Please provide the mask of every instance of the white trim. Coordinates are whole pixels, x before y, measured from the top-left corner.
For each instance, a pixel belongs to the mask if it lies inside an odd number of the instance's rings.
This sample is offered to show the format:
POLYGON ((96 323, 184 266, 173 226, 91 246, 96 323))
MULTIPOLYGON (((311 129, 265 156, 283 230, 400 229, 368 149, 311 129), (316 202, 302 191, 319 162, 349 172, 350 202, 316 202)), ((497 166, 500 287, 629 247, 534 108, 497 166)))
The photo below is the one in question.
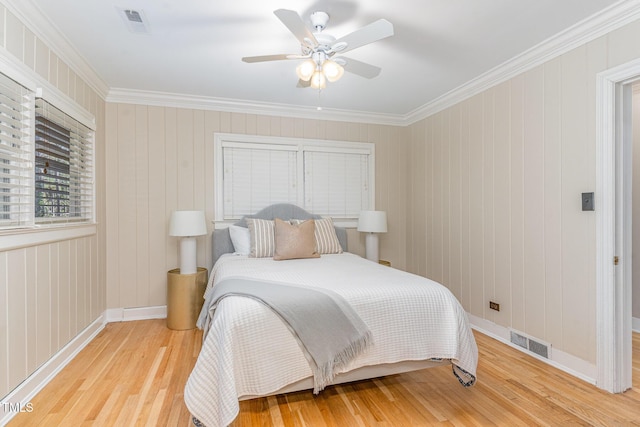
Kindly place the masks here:
POLYGON ((632 371, 630 350, 631 346, 631 315, 628 303, 631 299, 631 284, 624 280, 616 281, 616 270, 613 263, 613 256, 620 255, 622 264, 626 262, 623 254, 616 254, 616 145, 622 143, 617 121, 622 103, 618 93, 620 85, 640 75, 640 58, 597 74, 596 80, 596 194, 596 321, 597 363, 598 369, 597 386, 611 392, 622 392, 631 387, 632 371))
POLYGON ((640 318, 633 317, 632 320, 632 331, 636 333, 640 333, 640 318))
MULTIPOLYGON (((338 219, 333 220, 333 225, 336 227, 346 228, 349 229, 353 229, 357 228, 358 221, 357 220, 338 219)), ((234 220, 226 220, 222 221, 210 220, 213 225, 214 230, 217 230, 229 228, 229 226, 234 224, 238 221, 234 220)))
POLYGON ((636 0, 623 0, 583 20, 535 46, 447 93, 407 114, 404 118, 406 124, 411 124, 430 116, 459 103, 473 96, 538 66, 571 50, 606 34, 640 18, 640 3, 636 0))
MULTIPOLYGON (((288 150, 297 151, 299 155, 298 159, 299 165, 302 165, 302 153, 306 151, 337 152, 363 154, 368 155, 368 181, 369 205, 370 209, 375 209, 375 144, 370 142, 327 140, 285 137, 223 133, 215 132, 214 137, 214 148, 213 152, 214 160, 214 196, 215 206, 213 223, 216 228, 227 228, 223 224, 228 224, 236 222, 224 218, 224 180, 223 147, 232 147, 253 148, 266 145, 278 150, 288 150)), ((335 225, 346 227, 357 225, 357 219, 355 222, 348 219, 336 219, 335 225)), ((304 185, 298 185, 298 203, 304 202, 304 185)), ((304 183, 304 167, 298 167, 298 183, 304 183)))
POLYGON ((0 68, 5 75, 29 90, 35 92, 38 86, 37 79, 33 77, 34 71, 30 69, 23 63, 19 61, 4 48, 5 47, 0 46, 0 68))
POLYGON ((405 126, 410 125, 437 113, 548 61, 640 18, 640 3, 636 0, 623 0, 591 16, 473 79, 429 102, 405 114, 375 113, 324 108, 321 112, 314 107, 255 102, 233 99, 228 99, 116 88, 111 88, 106 98, 107 102, 115 102, 169 107, 198 109, 303 118, 405 126))
POLYGON ((50 49, 93 90, 103 99, 105 99, 109 90, 108 86, 88 63, 84 58, 62 34, 62 33, 31 0, 24 0, 14 1, 0 0, 10 12, 14 14, 24 25, 50 49))
POLYGON ((407 126, 456 104, 470 97, 554 58, 640 18, 640 5, 637 0, 623 0, 593 15, 483 74, 434 100, 405 114, 386 114, 325 108, 319 112, 316 107, 301 106, 160 92, 136 90, 121 88, 109 88, 105 83, 31 0, 22 0, 16 4, 3 0, 4 4, 64 61, 94 90, 108 102, 113 102, 182 108, 210 110, 289 117, 407 126))
POLYGON ((550 359, 545 358, 525 350, 510 341, 510 329, 468 313, 468 315, 472 328, 501 342, 530 356, 591 384, 596 384, 595 380, 597 371, 596 365, 565 352, 561 351, 554 347, 550 359))
POLYGON ((66 224, 62 226, 47 226, 42 228, 36 227, 25 229, 8 229, 0 232, 0 251, 4 251, 56 242, 59 241, 75 239, 97 234, 97 225, 93 223, 91 224, 85 224, 77 226, 66 224))
MULTIPOLYGON (((107 309, 95 320, 48 360, 17 387, 0 400, 3 403, 19 404, 24 408, 35 395, 39 392, 82 350, 102 331, 107 323, 126 321, 166 318, 166 306, 151 306, 149 307, 107 309)), ((6 425, 17 413, 13 412, 4 412, 4 406, 0 404, 0 426, 6 425)))
POLYGON ((94 115, 82 107, 76 102, 62 93, 50 83, 41 81, 36 91, 36 97, 41 98, 61 111, 95 132, 96 128, 96 123, 94 115))
MULTIPOLYGON (((26 406, 35 395, 40 391, 83 349, 95 338, 98 333, 104 329, 106 323, 102 314, 75 337, 19 385, 1 400, 4 403, 9 403, 13 404, 20 403, 22 407, 26 406)), ((0 405, 0 425, 6 425, 16 414, 16 412, 4 412, 4 405, 0 405)))
POLYGON ((106 98, 107 102, 179 108, 219 111, 271 116, 303 118, 310 119, 393 125, 400 125, 405 124, 404 116, 397 114, 389 114, 327 108, 320 110, 316 107, 243 100, 161 92, 116 88, 111 88, 106 98))
POLYGON ((110 323, 113 322, 117 322, 141 320, 156 319, 162 319, 167 317, 167 309, 166 304, 162 306, 151 306, 145 307, 125 308, 107 309, 105 312, 106 322, 110 323))

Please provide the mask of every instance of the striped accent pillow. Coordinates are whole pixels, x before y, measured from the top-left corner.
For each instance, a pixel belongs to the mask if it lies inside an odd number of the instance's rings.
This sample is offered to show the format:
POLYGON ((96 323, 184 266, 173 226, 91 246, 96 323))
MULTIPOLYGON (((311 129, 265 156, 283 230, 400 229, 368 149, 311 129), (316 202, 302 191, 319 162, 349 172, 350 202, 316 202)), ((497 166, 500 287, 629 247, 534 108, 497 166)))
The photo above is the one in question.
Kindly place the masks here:
MULTIPOLYGON (((331 216, 319 219, 315 219, 315 234, 317 250, 318 254, 338 254, 343 252, 342 248, 336 234, 334 225, 331 216)), ((293 224, 300 224, 305 220, 294 219, 290 221, 293 224)))
POLYGON ((250 257, 258 258, 267 257, 273 257, 275 248, 274 229, 274 221, 261 219, 247 218, 246 220, 250 234, 250 257))

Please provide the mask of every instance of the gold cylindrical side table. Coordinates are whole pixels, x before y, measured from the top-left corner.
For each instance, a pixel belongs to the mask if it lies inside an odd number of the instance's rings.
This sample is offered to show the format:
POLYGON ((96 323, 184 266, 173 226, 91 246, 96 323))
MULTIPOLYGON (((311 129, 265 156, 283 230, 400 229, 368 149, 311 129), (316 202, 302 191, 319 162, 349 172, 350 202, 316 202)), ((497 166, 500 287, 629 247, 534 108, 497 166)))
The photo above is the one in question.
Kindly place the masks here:
POLYGON ((174 269, 167 272, 167 327, 176 330, 185 330, 195 328, 197 319, 199 315, 204 302, 204 293, 206 288, 208 273, 206 268, 198 267, 196 273, 192 274, 180 274, 180 269, 174 269))

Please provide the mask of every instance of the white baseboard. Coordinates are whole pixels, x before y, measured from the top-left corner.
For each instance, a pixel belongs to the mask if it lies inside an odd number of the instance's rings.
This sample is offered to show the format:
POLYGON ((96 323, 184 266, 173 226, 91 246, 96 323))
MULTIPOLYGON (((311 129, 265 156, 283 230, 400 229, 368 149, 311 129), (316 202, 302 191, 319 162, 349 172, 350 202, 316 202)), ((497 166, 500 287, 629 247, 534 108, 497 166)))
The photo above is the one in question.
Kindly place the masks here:
POLYGON ((4 426, 19 412, 12 409, 17 407, 21 409, 30 408, 30 400, 52 380, 76 355, 92 341, 99 332, 103 330, 106 324, 104 313, 88 326, 41 366, 18 386, 2 399, 2 403, 0 406, 0 426, 4 426))
POLYGON ((79 352, 87 346, 104 327, 106 323, 139 320, 166 318, 167 314, 166 306, 156 306, 152 307, 126 308, 110 309, 106 310, 93 322, 82 331, 46 362, 0 401, 0 426, 4 426, 18 413, 15 409, 27 410, 31 408, 29 401, 52 380, 79 352))
POLYGON ((472 328, 510 346, 569 374, 595 385, 597 376, 597 369, 596 365, 572 355, 554 348, 552 350, 550 359, 544 358, 526 350, 519 346, 513 344, 510 340, 510 329, 473 315, 468 313, 468 315, 472 328))
POLYGON ((167 310, 166 306, 151 306, 149 307, 123 308, 111 309, 106 310, 106 323, 116 322, 154 319, 167 318, 167 310))
POLYGON ((635 332, 640 333, 640 318, 633 317, 632 320, 632 328, 633 332, 635 332))

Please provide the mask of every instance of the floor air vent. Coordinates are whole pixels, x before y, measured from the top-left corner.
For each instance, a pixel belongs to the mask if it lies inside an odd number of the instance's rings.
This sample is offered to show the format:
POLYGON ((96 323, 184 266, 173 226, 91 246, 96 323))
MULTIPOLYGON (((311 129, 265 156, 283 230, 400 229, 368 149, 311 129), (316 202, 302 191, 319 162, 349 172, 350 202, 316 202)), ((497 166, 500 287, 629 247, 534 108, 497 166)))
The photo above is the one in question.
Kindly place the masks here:
POLYGON ((551 344, 542 342, 538 340, 533 339, 519 332, 511 330, 510 333, 510 342, 522 348, 547 359, 550 358, 550 352, 551 344))

